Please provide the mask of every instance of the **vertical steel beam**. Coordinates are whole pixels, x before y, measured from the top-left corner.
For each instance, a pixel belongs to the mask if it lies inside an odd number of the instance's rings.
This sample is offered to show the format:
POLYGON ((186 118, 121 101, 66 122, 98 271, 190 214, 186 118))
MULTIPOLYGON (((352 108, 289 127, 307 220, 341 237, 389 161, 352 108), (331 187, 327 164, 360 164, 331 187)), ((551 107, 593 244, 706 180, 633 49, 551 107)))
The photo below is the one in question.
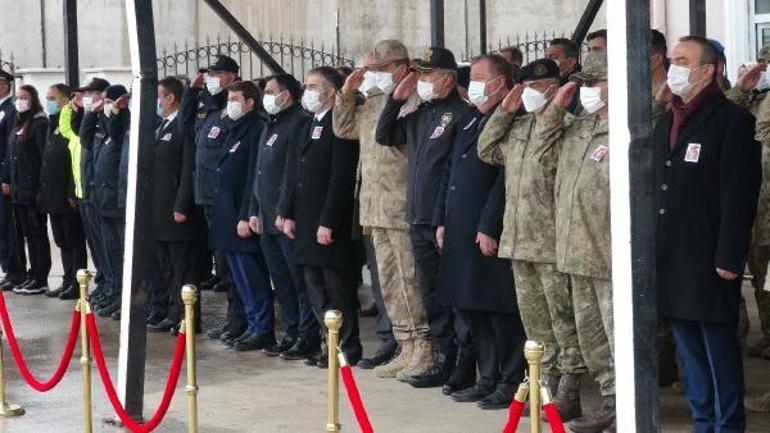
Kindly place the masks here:
POLYGON ((444 17, 444 0, 430 0, 431 37, 431 45, 437 47, 445 47, 444 17))
POLYGON ((590 0, 571 38, 578 46, 582 44, 598 13, 603 3, 603 0, 590 0))
POLYGON ((610 147, 614 155, 610 162, 611 220, 615 335, 615 355, 617 402, 617 424, 624 433, 651 433, 659 431, 659 396, 656 349, 657 307, 655 246, 654 242, 655 228, 652 144, 650 46, 649 0, 618 0, 607 3, 608 39, 615 42, 608 44, 610 124, 610 147))
POLYGON ((482 54, 487 54, 488 45, 487 42, 487 27, 486 4, 486 0, 479 0, 479 30, 480 52, 482 54))
POLYGON ((154 244, 151 235, 151 203, 156 117, 157 86, 158 80, 152 0, 125 0, 133 81, 132 88, 130 142, 126 218, 121 326, 119 364, 119 388, 125 407, 131 415, 138 419, 142 416, 143 406, 146 350, 146 305, 149 277, 153 263, 149 258, 153 256, 154 244))
POLYGON ((65 79, 66 83, 72 88, 78 87, 79 81, 78 39, 77 18, 77 0, 63 0, 63 12, 64 22, 63 20, 64 35, 65 79))
POLYGON ((274 74, 283 73, 287 73, 282 67, 261 45, 227 8, 218 0, 203 0, 228 26, 260 59, 264 65, 268 67, 274 74))

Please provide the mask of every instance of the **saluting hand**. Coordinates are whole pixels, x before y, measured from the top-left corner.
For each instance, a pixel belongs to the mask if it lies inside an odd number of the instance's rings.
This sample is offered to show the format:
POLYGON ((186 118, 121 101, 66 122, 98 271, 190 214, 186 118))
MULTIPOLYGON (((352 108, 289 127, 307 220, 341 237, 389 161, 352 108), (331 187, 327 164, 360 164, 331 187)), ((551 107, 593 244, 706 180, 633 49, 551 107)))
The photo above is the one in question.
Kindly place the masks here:
POLYGON ((522 84, 516 84, 505 97, 502 102, 501 107, 505 113, 512 115, 517 113, 521 109, 522 105, 522 95, 525 88, 522 84))
POLYGON ((498 249, 498 245, 497 241, 493 238, 483 233, 479 232, 477 234, 476 243, 479 244, 479 247, 483 255, 489 257, 493 257, 497 255, 498 249))
POLYGON ((393 99, 397 101, 406 101, 416 92, 417 84, 419 80, 420 75, 416 71, 412 71, 399 83, 395 90, 393 94, 393 99))
POLYGON ((356 91, 363 83, 364 81, 365 68, 357 69, 347 77, 344 84, 342 88, 342 94, 349 93, 356 91))
POLYGON ((671 103, 673 97, 673 93, 669 88, 668 84, 663 84, 655 96, 655 100, 660 104, 667 105, 671 103))
POLYGON ((574 97, 580 86, 577 82, 569 82, 560 88, 553 99, 552 104, 558 108, 567 109, 573 101, 574 97))
POLYGON ((95 113, 101 112, 103 108, 104 104, 104 99, 99 99, 99 100, 93 103, 92 106, 92 112, 95 113))
POLYGON ((129 95, 125 94, 120 97, 115 101, 114 106, 115 109, 120 110, 126 109, 128 106, 129 95))
POLYGON ((749 92, 755 88, 762 76, 762 73, 767 69, 767 64, 763 63, 759 63, 753 66, 740 77, 737 82, 739 89, 745 93, 749 92))
POLYGON ((332 244, 334 241, 332 237, 332 230, 329 228, 323 226, 319 226, 317 233, 317 241, 319 244, 327 246, 332 244))
POLYGON ((71 108, 75 111, 79 110, 83 105, 83 101, 84 93, 82 92, 75 92, 74 97, 70 102, 71 108))
POLYGON ((239 237, 243 239, 247 239, 254 235, 253 234, 249 227, 248 221, 247 221, 242 220, 238 222, 237 229, 237 233, 239 237))
POLYGON ((202 73, 198 73, 192 82, 191 81, 190 87, 193 89, 202 89, 204 85, 205 81, 205 75, 202 73))

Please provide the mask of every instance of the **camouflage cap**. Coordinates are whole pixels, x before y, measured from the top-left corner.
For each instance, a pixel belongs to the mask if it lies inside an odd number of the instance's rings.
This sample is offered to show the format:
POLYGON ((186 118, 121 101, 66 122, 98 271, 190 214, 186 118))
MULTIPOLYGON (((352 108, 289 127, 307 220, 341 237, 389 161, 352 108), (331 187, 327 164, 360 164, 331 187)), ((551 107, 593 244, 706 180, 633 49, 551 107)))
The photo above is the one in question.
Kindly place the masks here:
POLYGON ((770 45, 767 45, 762 47, 759 51, 757 55, 757 59, 759 60, 763 60, 767 62, 770 62, 770 45))
POLYGON ((582 70, 571 75, 569 79, 573 80, 574 79, 584 81, 596 80, 607 74, 607 55, 606 50, 595 50, 590 52, 584 57, 582 65, 582 70))
POLYGON ((364 66, 375 68, 383 66, 391 62, 399 60, 405 60, 409 58, 408 51, 406 47, 398 40, 383 40, 378 42, 375 48, 366 55, 364 61, 364 66))

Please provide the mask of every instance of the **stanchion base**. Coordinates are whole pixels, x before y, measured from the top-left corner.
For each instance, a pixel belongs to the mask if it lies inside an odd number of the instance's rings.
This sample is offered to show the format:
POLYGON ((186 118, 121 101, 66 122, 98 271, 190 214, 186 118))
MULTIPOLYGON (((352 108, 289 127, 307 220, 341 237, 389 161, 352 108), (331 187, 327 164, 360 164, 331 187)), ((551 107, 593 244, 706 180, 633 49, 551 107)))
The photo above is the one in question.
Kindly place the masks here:
POLYGON ((333 424, 327 423, 325 431, 327 433, 337 433, 341 432, 341 425, 339 424, 333 424))
POLYGON ((2 407, 0 407, 0 417, 7 417, 5 418, 21 416, 25 414, 25 409, 18 405, 9 404, 2 407))

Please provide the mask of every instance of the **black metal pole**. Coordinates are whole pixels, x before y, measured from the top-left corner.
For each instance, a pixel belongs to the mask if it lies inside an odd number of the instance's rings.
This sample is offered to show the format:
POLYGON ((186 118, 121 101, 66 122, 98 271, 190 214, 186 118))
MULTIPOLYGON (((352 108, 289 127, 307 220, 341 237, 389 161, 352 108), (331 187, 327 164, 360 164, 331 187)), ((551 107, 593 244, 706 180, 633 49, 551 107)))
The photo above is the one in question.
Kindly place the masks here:
POLYGON ((147 298, 149 278, 153 264, 154 244, 151 234, 151 203, 153 176, 154 144, 154 133, 157 121, 156 110, 158 75, 152 0, 132 0, 126 6, 133 9, 133 14, 128 10, 128 26, 131 42, 132 68, 136 74, 138 65, 139 78, 135 78, 132 93, 132 117, 131 122, 132 134, 130 144, 132 150, 129 165, 125 263, 124 272, 130 272, 130 287, 124 287, 124 306, 128 297, 129 311, 122 310, 123 329, 128 329, 128 345, 121 348, 121 358, 125 363, 125 380, 124 384, 125 407, 132 416, 140 418, 143 410, 146 349, 146 319, 145 306, 147 298), (128 213, 134 211, 133 219, 128 213), (135 194, 132 201, 131 196, 132 190, 135 194))
POLYGON ((203 0, 228 26, 261 60, 274 74, 283 73, 287 73, 282 67, 261 45, 241 23, 229 11, 219 0, 203 0))
POLYGON ((631 220, 631 246, 633 293, 634 363, 635 385, 636 432, 658 432, 660 412, 657 355, 657 329, 658 323, 656 279, 654 198, 651 105, 650 35, 649 0, 626 0, 627 40, 627 61, 628 123, 631 139, 629 153, 631 220))
POLYGON ((479 28, 480 50, 480 54, 487 54, 487 28, 486 5, 486 0, 479 0, 479 28))
POLYGON ((579 45, 582 44, 602 5, 603 0, 590 0, 572 36, 572 41, 579 45))
POLYGON ((64 49, 65 65, 65 82, 72 88, 79 86, 79 73, 77 17, 77 0, 63 0, 63 17, 64 39, 65 45, 64 49))
POLYGON ((445 47, 444 19, 444 0, 430 0, 431 35, 431 45, 437 47, 445 47))

